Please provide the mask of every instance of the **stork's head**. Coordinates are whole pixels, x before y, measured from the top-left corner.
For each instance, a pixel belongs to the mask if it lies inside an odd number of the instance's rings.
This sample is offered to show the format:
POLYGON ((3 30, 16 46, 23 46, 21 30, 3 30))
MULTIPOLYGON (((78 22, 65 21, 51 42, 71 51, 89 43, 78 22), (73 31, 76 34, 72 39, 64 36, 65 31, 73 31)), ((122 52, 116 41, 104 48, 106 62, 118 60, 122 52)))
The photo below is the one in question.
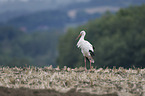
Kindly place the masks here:
POLYGON ((85 36, 86 34, 86 32, 84 31, 82 31, 80 32, 81 36, 85 36))
POLYGON ((79 35, 76 39, 76 40, 81 36, 85 36, 86 34, 86 32, 85 31, 81 31, 79 35))

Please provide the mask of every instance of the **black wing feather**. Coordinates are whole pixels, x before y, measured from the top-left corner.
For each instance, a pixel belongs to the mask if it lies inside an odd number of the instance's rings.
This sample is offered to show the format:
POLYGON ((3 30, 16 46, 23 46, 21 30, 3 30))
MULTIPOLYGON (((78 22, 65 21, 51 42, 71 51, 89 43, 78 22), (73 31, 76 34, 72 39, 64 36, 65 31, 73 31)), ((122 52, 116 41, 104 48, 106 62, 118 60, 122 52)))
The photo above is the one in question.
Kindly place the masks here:
POLYGON ((89 51, 92 57, 93 56, 95 55, 94 52, 93 53, 90 49, 89 51))
POLYGON ((94 49, 95 49, 94 45, 93 48, 94 49))
POLYGON ((85 55, 85 57, 89 62, 89 60, 85 55))

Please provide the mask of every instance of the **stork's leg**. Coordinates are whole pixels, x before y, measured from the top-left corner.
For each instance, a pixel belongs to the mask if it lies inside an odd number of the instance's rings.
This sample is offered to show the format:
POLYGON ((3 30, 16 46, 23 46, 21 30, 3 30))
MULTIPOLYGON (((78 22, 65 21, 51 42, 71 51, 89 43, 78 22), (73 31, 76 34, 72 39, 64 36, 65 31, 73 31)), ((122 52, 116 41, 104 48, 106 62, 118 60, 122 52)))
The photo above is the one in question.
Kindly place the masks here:
POLYGON ((91 59, 90 62, 90 69, 92 69, 91 63, 91 59))
POLYGON ((85 71, 87 71, 86 64, 86 57, 84 56, 85 67, 85 71))

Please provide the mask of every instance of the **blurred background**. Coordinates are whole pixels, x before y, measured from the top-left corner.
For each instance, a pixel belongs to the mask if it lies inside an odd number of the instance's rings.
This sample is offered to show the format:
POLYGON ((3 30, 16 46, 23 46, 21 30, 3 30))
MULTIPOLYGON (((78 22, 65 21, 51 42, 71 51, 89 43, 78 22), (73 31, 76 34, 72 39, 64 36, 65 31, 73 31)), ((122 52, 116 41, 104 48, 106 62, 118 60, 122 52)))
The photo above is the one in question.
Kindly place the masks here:
POLYGON ((129 68, 130 67, 136 67, 145 68, 145 4, 145 0, 0 0, 0 66, 6 66, 15 67, 13 66, 22 67, 27 65, 41 67, 46 66, 53 65, 54 67, 59 66, 61 67, 66 66, 73 68, 77 67, 84 66, 83 57, 81 52, 76 46, 77 41, 75 39, 79 34, 80 30, 85 30, 87 33, 86 38, 94 45, 95 49, 95 57, 94 55, 95 63, 91 65, 95 67, 114 67, 112 66, 129 68))

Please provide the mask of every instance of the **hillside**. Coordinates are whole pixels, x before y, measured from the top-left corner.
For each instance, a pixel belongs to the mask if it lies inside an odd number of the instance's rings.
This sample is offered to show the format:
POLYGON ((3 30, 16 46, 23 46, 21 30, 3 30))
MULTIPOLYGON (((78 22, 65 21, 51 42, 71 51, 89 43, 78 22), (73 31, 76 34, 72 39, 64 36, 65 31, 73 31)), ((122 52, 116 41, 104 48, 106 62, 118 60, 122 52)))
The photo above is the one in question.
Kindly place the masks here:
POLYGON ((117 6, 121 7, 125 6, 126 7, 130 5, 136 5, 140 4, 145 3, 145 1, 143 0, 117 0, 117 3, 116 0, 102 0, 104 1, 100 0, 60 0, 62 1, 58 0, 0 0, 0 13, 6 12, 9 11, 23 11, 23 10, 31 12, 35 12, 51 9, 60 9, 65 7, 70 8, 87 8, 93 6, 91 7, 98 6, 117 6))
POLYGON ((57 29, 64 28, 65 24, 67 24, 69 21, 69 17, 68 17, 66 12, 59 10, 53 10, 49 11, 43 11, 27 15, 22 16, 12 19, 8 21, 3 25, 6 25, 13 26, 19 29, 24 28, 26 32, 27 31, 43 30, 48 30, 50 31, 52 29, 57 29))
POLYGON ((58 1, 60 0, 40 0, 42 1, 36 0, 29 0, 25 1, 13 0, 13 2, 12 2, 8 0, 4 2, 0 1, 1 4, 0 9, 0 22, 3 22, 3 25, 6 25, 13 26, 20 29, 24 29, 29 32, 29 31, 42 30, 48 30, 50 31, 56 29, 61 30, 59 29, 64 30, 69 27, 71 26, 72 27, 80 25, 85 23, 88 22, 88 21, 96 18, 99 17, 107 11, 109 11, 113 13, 117 11, 121 8, 126 7, 130 5, 139 5, 145 3, 145 1, 143 0, 137 1, 139 0, 119 0, 116 2, 113 0, 107 0, 103 1, 99 0, 85 0, 87 1, 79 0, 64 0, 61 2, 58 1), (39 8, 37 7, 38 5, 39 7, 39 8))

